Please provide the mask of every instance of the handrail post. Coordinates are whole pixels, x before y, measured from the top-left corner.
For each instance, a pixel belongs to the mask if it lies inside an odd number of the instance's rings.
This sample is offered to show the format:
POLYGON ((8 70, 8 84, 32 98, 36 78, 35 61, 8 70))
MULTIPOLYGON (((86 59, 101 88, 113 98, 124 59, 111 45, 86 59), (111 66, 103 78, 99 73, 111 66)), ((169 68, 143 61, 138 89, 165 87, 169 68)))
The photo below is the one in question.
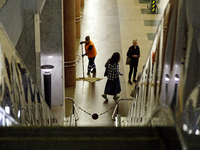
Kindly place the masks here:
POLYGON ((75 103, 73 98, 69 97, 65 97, 65 99, 71 100, 73 102, 73 106, 72 113, 74 115, 75 119, 75 121, 79 120, 78 112, 77 111, 75 103), (76 120, 75 114, 76 112, 77 118, 76 120))
POLYGON ((111 117, 114 121, 115 119, 114 117, 115 115, 116 110, 118 115, 119 112, 119 108, 118 110, 119 103, 120 101, 125 100, 126 101, 133 100, 135 99, 119 99, 116 103, 115 108, 111 117))
POLYGON ((114 117, 116 110, 118 106, 118 103, 116 103, 115 108, 114 110, 111 118, 114 120, 115 120, 114 117))

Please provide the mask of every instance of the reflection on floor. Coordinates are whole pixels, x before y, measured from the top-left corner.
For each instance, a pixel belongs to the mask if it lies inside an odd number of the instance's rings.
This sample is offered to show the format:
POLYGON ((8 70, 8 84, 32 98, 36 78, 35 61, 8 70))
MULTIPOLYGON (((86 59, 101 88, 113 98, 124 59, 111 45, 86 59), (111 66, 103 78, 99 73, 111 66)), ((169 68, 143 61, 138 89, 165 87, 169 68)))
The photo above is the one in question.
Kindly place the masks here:
MULTIPOLYGON (((66 88, 65 97, 70 97, 74 99, 80 119, 77 122, 77 126, 113 126, 114 122, 111 117, 116 102, 113 98, 113 96, 108 96, 109 102, 104 104, 104 99, 100 96, 103 94, 107 78, 103 77, 105 68, 104 65, 114 52, 119 52, 121 56, 120 64, 120 72, 124 74, 120 79, 122 91, 119 95, 122 98, 131 98, 130 93, 134 86, 128 84, 128 77, 129 67, 125 64, 126 54, 128 49, 132 44, 132 39, 137 39, 141 54, 138 67, 138 73, 142 70, 142 66, 146 63, 146 59, 149 52, 156 29, 166 4, 167 0, 160 0, 158 6, 159 10, 159 14, 142 14, 142 10, 147 8, 149 1, 133 0, 85 0, 85 5, 83 9, 84 17, 81 23, 81 38, 77 40, 77 54, 81 55, 82 51, 79 42, 84 40, 85 36, 89 35, 94 43, 98 53, 95 62, 97 67, 96 78, 104 78, 100 80, 92 83, 84 80, 77 80, 75 87, 66 88), (98 114, 98 119, 94 120, 92 117, 93 114, 98 114)), ((129 101, 120 101, 119 112, 122 116, 126 116, 131 102, 129 101)), ((76 78, 83 77, 82 61, 76 66, 76 78)), ((84 64, 85 76, 87 77, 86 73, 87 69, 88 59, 84 56, 84 64)), ((72 106, 66 102, 65 105, 66 116, 70 114, 68 111, 72 106)))

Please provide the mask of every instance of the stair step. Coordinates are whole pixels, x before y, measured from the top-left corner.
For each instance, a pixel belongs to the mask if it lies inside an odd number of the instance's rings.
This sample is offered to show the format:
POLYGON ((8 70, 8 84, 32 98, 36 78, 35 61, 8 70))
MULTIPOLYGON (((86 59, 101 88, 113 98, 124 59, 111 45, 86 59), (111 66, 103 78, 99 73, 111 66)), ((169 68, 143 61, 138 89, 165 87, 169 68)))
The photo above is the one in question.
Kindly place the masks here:
MULTIPOLYGON (((128 127, 124 128, 106 127, 11 127, 7 128, 0 128, 0 137, 11 136, 22 137, 26 136, 39 137, 52 137, 56 136, 63 137, 69 136, 70 137, 94 136, 101 137, 115 137, 116 135, 122 137, 154 137, 156 133, 156 132, 159 128, 156 129, 151 127, 128 127)), ((165 129, 159 129, 164 132, 165 129)), ((176 133, 175 129, 172 130, 176 133)), ((169 129, 167 131, 171 129, 169 127, 169 129)), ((172 134, 174 133, 173 131, 172 134)), ((173 136, 176 134, 172 135, 173 136)))
POLYGON ((81 149, 96 149, 94 150, 103 149, 115 150, 122 149, 138 149, 159 150, 167 147, 167 149, 180 149, 180 143, 178 137, 174 128, 170 127, 158 127, 154 128, 150 127, 118 127, 120 128, 112 127, 8 127, 6 128, 0 128, 0 149, 47 149, 81 149))
POLYGON ((77 138, 63 138, 65 137, 59 138, 46 138, 42 137, 44 138, 11 138, 5 139, 0 141, 1 145, 1 149, 10 149, 14 150, 29 149, 27 150, 37 149, 46 150, 44 149, 53 150, 57 149, 60 150, 64 149, 67 150, 82 150, 87 149, 92 150, 90 149, 100 150, 104 149, 113 150, 113 149, 118 150, 123 150, 121 149, 127 150, 131 149, 138 150, 144 149, 153 150, 160 150, 160 143, 158 138, 140 138, 136 139, 136 138, 132 139, 108 138, 103 139, 101 138, 81 138, 83 139, 77 138))

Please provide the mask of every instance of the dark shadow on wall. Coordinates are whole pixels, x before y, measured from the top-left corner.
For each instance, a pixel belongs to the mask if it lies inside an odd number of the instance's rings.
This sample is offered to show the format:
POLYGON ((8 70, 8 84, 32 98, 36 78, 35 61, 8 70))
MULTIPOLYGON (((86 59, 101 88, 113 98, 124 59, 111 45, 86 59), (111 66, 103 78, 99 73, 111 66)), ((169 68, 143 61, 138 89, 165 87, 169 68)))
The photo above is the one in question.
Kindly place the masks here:
POLYGON ((16 46, 16 49, 18 52, 23 61, 31 75, 32 78, 35 82, 36 78, 36 62, 35 45, 35 40, 34 23, 34 17, 33 12, 29 12, 27 10, 24 14, 24 22, 25 22, 23 30, 19 39, 16 46))

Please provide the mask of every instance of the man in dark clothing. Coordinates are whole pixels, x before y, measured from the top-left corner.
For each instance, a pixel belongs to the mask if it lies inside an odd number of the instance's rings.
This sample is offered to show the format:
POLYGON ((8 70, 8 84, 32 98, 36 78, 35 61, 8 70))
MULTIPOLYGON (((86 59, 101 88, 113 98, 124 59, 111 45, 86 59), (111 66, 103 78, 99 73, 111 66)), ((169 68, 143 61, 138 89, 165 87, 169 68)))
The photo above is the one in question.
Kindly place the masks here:
POLYGON ((129 46, 129 49, 127 53, 127 56, 130 57, 131 57, 131 61, 129 74, 129 78, 128 83, 132 85, 131 78, 131 76, 133 72, 133 68, 134 68, 133 81, 133 82, 137 82, 136 81, 135 77, 136 78, 138 63, 140 55, 140 49, 138 45, 137 44, 137 40, 133 40, 133 44, 130 48, 129 46))

